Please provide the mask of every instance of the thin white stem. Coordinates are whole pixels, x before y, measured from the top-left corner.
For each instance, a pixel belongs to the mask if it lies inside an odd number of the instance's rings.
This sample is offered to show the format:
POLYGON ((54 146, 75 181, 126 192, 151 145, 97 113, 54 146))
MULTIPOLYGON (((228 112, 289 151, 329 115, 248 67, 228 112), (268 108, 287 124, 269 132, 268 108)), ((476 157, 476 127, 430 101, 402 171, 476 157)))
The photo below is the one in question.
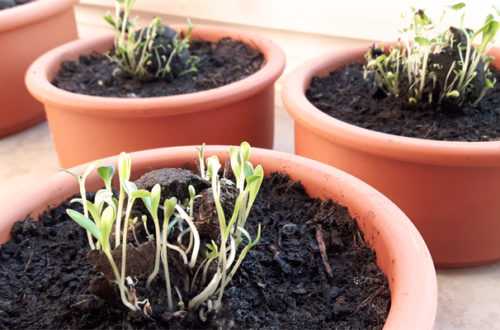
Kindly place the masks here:
POLYGON ((195 265, 198 257, 198 254, 200 246, 200 239, 199 234, 195 225, 191 217, 186 213, 182 207, 177 204, 176 204, 175 208, 179 214, 179 216, 187 222, 190 227, 194 237, 194 241, 193 250, 189 264, 189 268, 193 269, 195 265))
POLYGON ((153 271, 148 278, 146 284, 146 288, 150 289, 150 285, 153 280, 157 275, 159 271, 160 253, 161 246, 160 243, 160 229, 158 217, 155 215, 153 215, 153 220, 155 228, 156 240, 155 238, 156 243, 156 247, 155 262, 154 269, 153 271))

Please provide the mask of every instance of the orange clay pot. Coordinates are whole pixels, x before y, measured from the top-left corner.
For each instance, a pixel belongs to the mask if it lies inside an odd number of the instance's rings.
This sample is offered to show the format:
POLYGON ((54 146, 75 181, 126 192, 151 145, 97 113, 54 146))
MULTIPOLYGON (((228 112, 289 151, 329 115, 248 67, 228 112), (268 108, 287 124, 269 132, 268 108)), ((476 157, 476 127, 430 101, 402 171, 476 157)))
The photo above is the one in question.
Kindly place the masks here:
POLYGON ((42 104, 31 97, 24 84, 24 75, 31 62, 46 51, 56 46, 77 38, 76 25, 72 6, 79 0, 38 0, 32 2, 7 9, 0 10, 0 100, 1 104, 0 111, 0 137, 20 130, 45 120, 45 115, 42 104))
MULTIPOLYGON (((239 144, 243 139, 258 147, 272 148, 274 136, 274 82, 281 74, 285 65, 285 57, 283 51, 271 41, 251 33, 221 28, 197 25, 193 30, 193 37, 211 41, 216 41, 224 37, 240 40, 259 49, 265 57, 265 63, 259 71, 244 79, 215 89, 182 95, 136 99, 89 96, 68 92, 55 87, 50 82, 60 68, 62 61, 75 60, 82 54, 88 54, 94 51, 103 53, 111 49, 113 38, 111 34, 96 38, 72 42, 51 51, 38 59, 28 70, 26 81, 28 88, 33 95, 44 103, 50 127, 61 165, 67 167, 118 153, 122 151, 127 152, 165 146, 212 144, 239 144)), ((187 30, 187 26, 176 27, 172 28, 187 30)))
MULTIPOLYGON (((356 219, 369 245, 376 251, 378 264, 387 276, 391 292, 391 307, 384 329, 432 329, 437 309, 437 284, 435 272, 430 255, 421 236, 406 215, 389 200, 380 193, 361 181, 337 169, 315 161, 283 152, 253 148, 251 161, 254 165, 261 164, 267 174, 276 171, 288 174, 292 179, 301 181, 310 196, 325 199, 329 198, 348 207, 350 214, 356 219)), ((57 173, 38 185, 0 206, 2 217, 0 224, 0 244, 8 240, 11 226, 16 220, 23 219, 29 214, 35 217, 44 210, 56 206, 79 191, 76 179, 65 173, 57 173)), ((167 167, 183 167, 189 162, 194 169, 193 159, 197 159, 197 150, 193 146, 156 149, 132 153, 132 181, 151 170, 167 167)), ((205 156, 217 154, 223 164, 229 156, 229 146, 208 146, 205 150, 205 156)), ((95 172, 87 178, 88 191, 99 189, 102 185, 102 181, 95 172)), ((102 165, 113 164, 117 166, 117 156, 104 159, 102 165)), ((70 170, 75 173, 82 174, 88 165, 83 165, 70 170)))
MULTIPOLYGON (((302 65, 290 74, 285 83, 282 96, 285 107, 295 120, 295 153, 328 163, 353 175, 373 186, 397 204, 412 220, 424 238, 436 265, 442 267, 472 266, 500 260, 500 246, 498 237, 500 233, 500 141, 488 142, 463 142, 437 141, 405 137, 376 132, 349 124, 328 116, 312 105, 305 97, 305 92, 313 76, 323 76, 349 63, 361 62, 369 46, 333 52, 314 59, 302 65)), ((494 49, 491 55, 496 56, 493 66, 500 67, 500 49, 494 49)))

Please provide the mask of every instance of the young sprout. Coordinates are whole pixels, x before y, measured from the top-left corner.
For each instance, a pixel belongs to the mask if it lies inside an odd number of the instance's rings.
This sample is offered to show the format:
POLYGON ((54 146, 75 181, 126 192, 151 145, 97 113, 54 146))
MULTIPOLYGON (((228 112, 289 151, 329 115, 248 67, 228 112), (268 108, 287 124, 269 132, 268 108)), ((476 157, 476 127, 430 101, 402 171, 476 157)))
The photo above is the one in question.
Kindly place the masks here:
MULTIPOLYGON (((149 195, 149 192, 145 190, 138 190, 136 185, 132 182, 121 179, 121 185, 126 192, 128 197, 127 202, 124 225, 122 232, 122 248, 121 271, 121 276, 119 286, 121 295, 124 295, 124 286, 126 266, 127 235, 128 231, 127 229, 127 225, 129 222, 132 210, 132 207, 136 199, 145 197, 149 195)), ((118 240, 119 236, 115 239, 118 240)), ((130 171, 128 174, 130 175, 130 171)), ((130 167, 128 169, 130 170, 130 167)))
POLYGON ((97 168, 97 172, 102 179, 104 181, 106 190, 112 192, 112 179, 114 175, 115 171, 115 167, 113 165, 109 165, 107 166, 101 166, 97 168))
POLYGON ((205 167, 204 150, 205 144, 203 143, 200 148, 196 147, 196 148, 198 151, 198 160, 200 175, 203 179, 207 179, 205 171, 205 167))
MULTIPOLYGON (((95 161, 87 168, 82 176, 77 175, 68 170, 64 169, 59 169, 73 176, 78 180, 81 198, 84 212, 84 216, 88 218, 88 209, 86 193, 85 182, 87 177, 91 172, 100 162, 101 161, 95 161)), ((87 230, 87 236, 89 243, 89 245, 92 250, 96 248, 94 242, 92 238, 91 232, 87 230)))
POLYGON ((154 270, 147 279, 146 288, 149 288, 152 281, 156 276, 158 274, 160 261, 160 232, 160 226, 158 216, 158 211, 160 202, 161 192, 161 187, 159 184, 155 184, 151 191, 149 195, 143 196, 142 199, 153 220, 155 228, 156 242, 156 248, 155 263, 154 270))
MULTIPOLYGON (((167 298, 168 309, 173 312, 173 303, 171 289, 169 270, 168 266, 167 249, 167 243, 168 229, 169 221, 175 210, 177 202, 176 197, 169 198, 171 199, 166 199, 163 206, 164 216, 163 229, 161 254, 163 263, 166 282, 167 298)), ((159 237, 156 238, 159 240, 159 237)))
MULTIPOLYGON (((131 160, 130 156, 123 152, 119 154, 118 167, 118 171, 120 183, 120 189, 117 210, 117 218, 115 226, 115 248, 118 248, 120 241, 121 225, 123 205, 125 197, 125 191, 121 182, 125 182, 130 179, 131 169, 131 160)), ((126 224, 123 229, 126 230, 126 224)))

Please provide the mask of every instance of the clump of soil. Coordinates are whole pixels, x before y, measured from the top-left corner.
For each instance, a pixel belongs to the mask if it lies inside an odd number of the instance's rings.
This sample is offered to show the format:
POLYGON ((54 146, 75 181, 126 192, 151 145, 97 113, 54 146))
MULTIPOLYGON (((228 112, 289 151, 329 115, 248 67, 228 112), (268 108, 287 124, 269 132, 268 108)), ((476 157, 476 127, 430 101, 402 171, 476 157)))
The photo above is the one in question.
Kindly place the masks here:
MULTIPOLYGON (((77 204, 70 205, 69 201, 41 215, 39 223, 27 218, 15 224, 12 230, 13 239, 3 245, 0 250, 0 328, 145 328, 150 329, 179 328, 334 328, 379 329, 383 327, 390 307, 390 294, 386 278, 375 263, 376 255, 363 243, 363 235, 345 208, 334 203, 308 197, 301 184, 290 180, 284 175, 274 173, 265 179, 251 212, 246 227, 254 238, 259 224, 263 227, 259 243, 251 249, 225 293, 220 312, 209 314, 206 322, 200 321, 197 313, 178 318, 166 310, 165 281, 162 273, 153 283, 150 290, 146 290, 144 277, 138 271, 136 288, 139 299, 148 297, 153 309, 152 318, 146 318, 139 313, 132 313, 124 308, 117 297, 116 285, 106 277, 109 270, 98 268, 104 275, 94 269, 86 257, 89 248, 85 232, 64 213, 67 207, 80 208, 77 204), (107 301, 100 296, 107 293, 107 301)), ((178 256, 170 250, 169 259, 172 285, 180 288, 186 303, 192 295, 183 291, 183 271, 178 256)), ((140 262, 147 263, 143 268, 152 268, 143 252, 151 249, 151 243, 145 242, 134 246, 140 262)), ((87 255, 95 263, 100 263, 95 253, 87 255)), ((202 235, 202 240, 209 243, 209 236, 202 235)), ((204 212, 198 204, 197 212, 204 212)), ((175 178, 176 184, 184 180, 175 178)), ((131 248, 134 244, 132 239, 129 244, 131 248)))
MULTIPOLYGON (((335 118, 357 126, 381 132, 403 136, 436 140, 459 141, 491 141, 500 139, 500 84, 489 90, 476 109, 465 103, 461 108, 454 111, 447 111, 437 108, 420 107, 408 104, 406 99, 391 97, 387 97, 375 88, 372 80, 364 80, 363 75, 363 64, 357 63, 341 68, 324 77, 314 77, 306 92, 307 99, 320 110, 335 118)), ((490 68, 496 81, 500 81, 500 71, 494 68, 490 68)))
POLYGON ((0 10, 10 8, 15 6, 20 5, 33 1, 34 0, 0 0, 0 10))
POLYGON ((157 80, 143 81, 131 77, 117 70, 117 65, 101 54, 81 55, 79 61, 64 62, 59 72, 52 82, 56 87, 72 92, 89 95, 115 97, 149 97, 185 94, 216 88, 242 79, 258 71, 264 63, 264 57, 259 51, 240 41, 224 38, 215 43, 201 40, 192 40, 189 50, 190 54, 198 56, 199 60, 196 66, 199 71, 181 75, 171 81, 161 79, 157 80))

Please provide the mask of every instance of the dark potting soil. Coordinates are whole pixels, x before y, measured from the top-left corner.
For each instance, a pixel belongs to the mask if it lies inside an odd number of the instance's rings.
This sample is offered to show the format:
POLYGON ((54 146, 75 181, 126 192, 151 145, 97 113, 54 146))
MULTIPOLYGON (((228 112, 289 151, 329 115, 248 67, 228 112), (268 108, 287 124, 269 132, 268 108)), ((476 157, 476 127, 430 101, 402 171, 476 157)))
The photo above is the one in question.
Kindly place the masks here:
POLYGON ((34 0, 0 0, 0 10, 10 8, 15 6, 20 5, 33 1, 34 0))
MULTIPOLYGON (((424 109, 409 105, 403 100, 392 97, 385 97, 373 87, 373 81, 363 80, 363 64, 352 64, 333 72, 322 78, 314 77, 306 92, 306 96, 311 103, 327 114, 338 119, 357 126, 381 132, 403 136, 437 140, 460 141, 487 141, 500 139, 500 83, 496 84, 494 88, 489 91, 476 108, 466 105, 457 111, 448 111, 441 109, 424 109)), ((492 67, 491 69, 495 78, 500 82, 500 71, 492 67)))
POLYGON ((59 88, 75 93, 99 96, 118 97, 149 97, 185 94, 216 88, 242 79, 254 73, 260 69, 264 61, 263 55, 257 50, 239 41, 223 38, 216 43, 199 40, 193 40, 189 49, 191 54, 199 57, 199 61, 196 66, 199 71, 182 75, 171 82, 161 80, 141 81, 130 77, 117 70, 117 65, 101 54, 81 55, 78 61, 72 61, 64 62, 57 76, 53 79, 52 83, 59 88))
MULTIPOLYGON (((252 236, 256 235, 257 222, 262 225, 262 235, 258 244, 252 248, 224 293, 221 310, 216 314, 210 313, 206 322, 200 321, 197 313, 183 317, 175 317, 166 310, 166 292, 163 272, 153 281, 151 290, 147 291, 144 286, 145 279, 140 277, 136 287, 139 299, 149 297, 153 310, 152 318, 148 319, 141 315, 127 311, 117 298, 110 303, 95 295, 99 274, 87 260, 88 244, 85 231, 66 216, 65 209, 71 206, 69 201, 41 215, 39 223, 28 219, 15 223, 12 230, 13 239, 3 245, 0 250, 0 329, 28 328, 73 329, 79 328, 122 329, 195 328, 269 328, 322 329, 326 328, 379 329, 383 327, 390 307, 390 295, 386 277, 375 264, 376 254, 364 245, 362 234, 346 208, 329 201, 322 201, 308 197, 300 183, 291 181, 283 175, 274 173, 264 181, 246 226, 252 236), (326 252, 326 264, 322 257, 322 250, 326 252)), ((182 289, 182 280, 175 276, 180 264, 175 254, 169 254, 172 283, 182 289)), ((116 293, 116 285, 111 284, 111 292, 116 293)), ((139 184, 148 187, 147 179, 139 184)), ((190 294, 183 293, 185 303, 190 294)), ((179 188, 174 187, 163 191, 174 191, 179 188)))

